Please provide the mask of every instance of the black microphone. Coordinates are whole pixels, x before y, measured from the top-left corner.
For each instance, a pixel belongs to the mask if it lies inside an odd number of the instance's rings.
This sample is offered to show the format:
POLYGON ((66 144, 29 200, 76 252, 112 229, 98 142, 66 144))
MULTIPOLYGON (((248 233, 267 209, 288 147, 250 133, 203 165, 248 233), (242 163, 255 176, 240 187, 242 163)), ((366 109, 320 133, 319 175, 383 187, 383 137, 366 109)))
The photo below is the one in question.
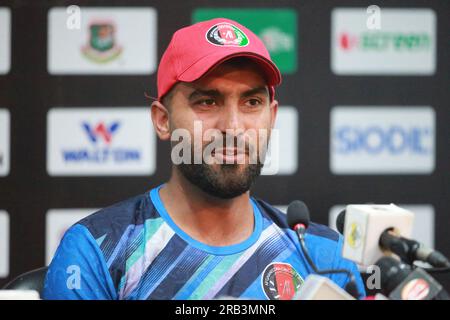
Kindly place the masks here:
POLYGON ((310 218, 309 211, 305 203, 299 200, 295 200, 288 206, 287 211, 287 221, 290 228, 297 232, 298 238, 304 239, 305 234, 310 222, 310 218))
POLYGON ((386 296, 394 300, 449 300, 450 298, 448 294, 437 281, 421 268, 412 269, 409 265, 403 264, 391 257, 386 256, 379 259, 376 264, 380 268, 381 278, 381 292, 386 296))
POLYGON ((305 203, 299 200, 295 200, 288 206, 287 211, 287 221, 290 228, 296 231, 304 255, 309 264, 312 268, 315 273, 320 275, 329 274, 335 274, 344 273, 349 277, 349 281, 346 286, 345 290, 356 299, 357 299, 361 296, 357 287, 354 275, 348 270, 344 269, 331 269, 319 270, 311 258, 308 250, 305 243, 305 234, 310 222, 310 216, 309 211, 305 203))
MULTIPOLYGON (((409 264, 413 264, 414 261, 424 261, 437 268, 450 268, 450 263, 446 257, 441 253, 425 246, 425 245, 415 240, 408 239, 394 234, 389 228, 380 235, 379 242, 379 246, 383 249, 388 250, 399 256, 402 261, 409 264)), ((339 213, 339 214, 336 220, 336 226, 339 232, 343 235, 345 220, 345 209, 339 213)))

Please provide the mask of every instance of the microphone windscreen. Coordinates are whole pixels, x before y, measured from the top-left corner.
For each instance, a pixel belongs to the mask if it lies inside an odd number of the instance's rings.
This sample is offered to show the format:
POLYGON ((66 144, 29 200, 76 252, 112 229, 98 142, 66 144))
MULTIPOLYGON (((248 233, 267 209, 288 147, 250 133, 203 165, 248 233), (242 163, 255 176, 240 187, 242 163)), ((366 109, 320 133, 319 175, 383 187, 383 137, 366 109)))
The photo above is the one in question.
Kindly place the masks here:
POLYGON ((298 224, 304 224, 307 228, 309 224, 310 220, 309 210, 308 209, 305 203, 299 200, 294 200, 296 201, 291 202, 287 209, 287 221, 290 228, 293 229, 298 224))
POLYGON ((381 277, 380 279, 382 291, 383 294, 388 295, 407 277, 410 271, 411 270, 406 270, 407 266, 401 264, 401 262, 393 258, 388 256, 384 256, 377 261, 376 264, 379 268, 381 277))
POLYGON ((339 233, 344 234, 345 216, 346 211, 344 208, 338 215, 336 221, 336 227, 339 232, 339 233))

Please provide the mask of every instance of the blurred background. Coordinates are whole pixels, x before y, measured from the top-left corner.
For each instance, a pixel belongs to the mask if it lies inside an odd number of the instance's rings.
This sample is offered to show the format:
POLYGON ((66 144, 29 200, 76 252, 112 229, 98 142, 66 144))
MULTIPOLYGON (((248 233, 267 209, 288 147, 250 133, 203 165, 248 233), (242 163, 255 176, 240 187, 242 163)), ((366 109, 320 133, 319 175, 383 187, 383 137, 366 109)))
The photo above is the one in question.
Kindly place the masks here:
MULTIPOLYGON (((276 93, 280 108, 276 126, 280 131, 279 154, 273 156, 273 170, 266 170, 253 189, 253 194, 283 209, 293 200, 301 199, 308 205, 314 221, 332 226, 336 215, 346 203, 394 203, 414 212, 416 216, 413 237, 450 256, 450 240, 447 233, 450 228, 450 125, 450 47, 450 2, 446 1, 252 1, 162 1, 102 1, 0 0, 0 286, 22 273, 48 264, 65 230, 77 221, 98 209, 146 191, 168 179, 170 171, 170 146, 156 139, 150 122, 149 105, 156 94, 156 73, 159 59, 177 29, 195 22, 216 17, 227 17, 242 23, 260 36, 283 75, 283 82, 276 93)), ((448 275, 435 277, 450 290, 448 275)))

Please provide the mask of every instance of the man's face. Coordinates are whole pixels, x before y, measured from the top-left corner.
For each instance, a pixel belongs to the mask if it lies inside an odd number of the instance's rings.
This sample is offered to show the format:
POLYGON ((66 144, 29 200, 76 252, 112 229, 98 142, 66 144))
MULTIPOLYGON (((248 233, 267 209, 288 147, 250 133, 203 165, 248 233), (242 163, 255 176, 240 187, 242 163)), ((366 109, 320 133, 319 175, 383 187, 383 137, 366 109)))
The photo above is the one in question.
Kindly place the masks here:
POLYGON ((274 123, 277 109, 277 101, 270 101, 269 92, 264 77, 256 65, 251 63, 243 64, 224 63, 193 83, 178 83, 171 94, 168 121, 171 134, 178 129, 185 129, 189 131, 192 143, 190 164, 184 163, 177 165, 178 170, 192 183, 200 188, 205 192, 216 197, 229 199, 240 195, 248 191, 254 181, 260 174, 264 157, 255 157, 263 146, 259 140, 265 131, 268 138, 274 123), (194 164, 194 153, 203 153, 212 140, 205 132, 216 132, 214 137, 220 141, 223 146, 212 150, 212 161, 205 163, 203 156, 201 164, 194 164), (199 133, 199 124, 201 124, 201 147, 193 145, 195 135, 199 133), (194 131, 194 123, 198 124, 194 131))

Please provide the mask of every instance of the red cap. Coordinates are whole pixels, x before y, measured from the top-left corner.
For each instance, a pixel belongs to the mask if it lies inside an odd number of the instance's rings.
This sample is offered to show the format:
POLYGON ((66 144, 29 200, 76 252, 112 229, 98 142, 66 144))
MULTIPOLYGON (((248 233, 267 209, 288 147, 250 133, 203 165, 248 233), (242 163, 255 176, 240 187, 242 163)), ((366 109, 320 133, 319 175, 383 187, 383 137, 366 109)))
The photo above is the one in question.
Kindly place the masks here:
POLYGON ((271 59, 269 53, 261 40, 250 30, 232 20, 220 18, 198 23, 178 30, 174 34, 168 47, 162 57, 159 65, 157 77, 158 101, 179 81, 192 82, 200 78, 208 71, 220 63, 234 57, 249 57, 259 64, 266 76, 267 83, 272 99, 274 94, 274 86, 281 84, 281 73, 271 59))

